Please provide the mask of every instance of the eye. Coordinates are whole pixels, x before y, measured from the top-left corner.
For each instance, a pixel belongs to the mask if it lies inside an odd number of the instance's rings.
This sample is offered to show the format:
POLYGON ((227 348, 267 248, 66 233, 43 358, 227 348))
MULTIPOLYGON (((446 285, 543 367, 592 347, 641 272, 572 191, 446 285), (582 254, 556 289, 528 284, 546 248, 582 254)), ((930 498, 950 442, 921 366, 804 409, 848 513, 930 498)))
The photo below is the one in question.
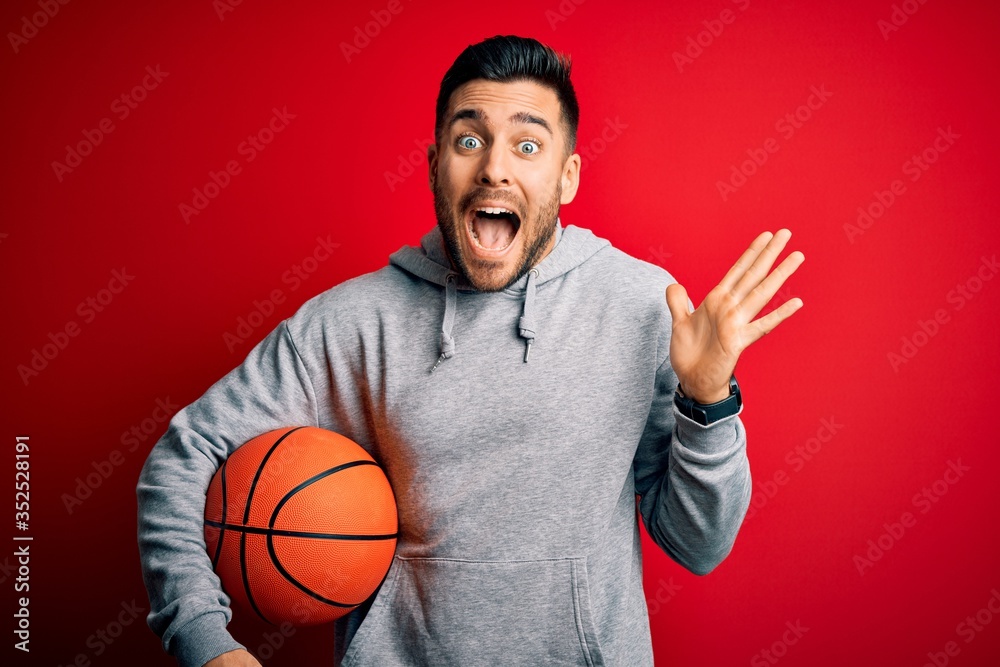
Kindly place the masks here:
POLYGON ((533 140, 525 140, 518 143, 518 151, 525 155, 531 155, 537 153, 540 148, 538 143, 533 140))
POLYGON ((480 146, 480 142, 478 138, 470 135, 466 135, 459 138, 459 146, 465 149, 470 150, 476 149, 480 146))

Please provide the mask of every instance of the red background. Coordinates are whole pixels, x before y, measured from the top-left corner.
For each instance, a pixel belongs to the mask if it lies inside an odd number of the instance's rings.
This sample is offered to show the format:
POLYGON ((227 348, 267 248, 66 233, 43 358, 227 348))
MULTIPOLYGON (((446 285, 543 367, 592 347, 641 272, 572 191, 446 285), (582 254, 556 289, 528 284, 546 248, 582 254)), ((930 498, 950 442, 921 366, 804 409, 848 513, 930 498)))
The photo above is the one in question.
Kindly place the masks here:
MULTIPOLYGON (((333 8, 326 3, 245 1, 221 15, 209 0, 187 3, 69 2, 15 50, 9 35, 1 48, 4 141, 0 267, 5 328, 2 350, 4 464, 13 476, 15 435, 31 436, 31 656, 13 650, 13 545, 0 554, 4 658, 27 664, 69 664, 81 654, 95 665, 171 664, 143 620, 148 607, 135 546, 135 483, 142 462, 165 422, 130 453, 120 436, 153 416, 157 398, 185 406, 242 359, 252 346, 308 298, 342 281, 385 265, 390 252, 417 241, 435 223, 423 157, 412 174, 399 163, 432 133, 434 99, 443 73, 464 46, 497 33, 533 36, 572 55, 581 109, 580 146, 591 151, 576 201, 562 210, 563 223, 588 227, 628 253, 669 268, 698 304, 759 231, 788 227, 807 260, 781 295, 802 297, 805 308, 745 353, 739 364, 757 505, 726 562, 704 579, 685 572, 645 538, 645 580, 658 665, 802 665, 923 665, 955 641, 949 665, 993 665, 1000 654, 1000 619, 981 611, 979 632, 958 627, 999 591, 996 392, 1000 284, 987 263, 998 252, 997 6, 989 2, 907 1, 907 22, 885 35, 878 25, 894 14, 892 2, 791 3, 774 0, 628 3, 602 0, 492 4, 408 2, 349 62, 341 49, 387 2, 333 8), (178 208, 233 158, 242 171, 187 225, 178 208), (106 117, 115 127, 61 182, 51 166, 106 117), (286 299, 232 352, 222 338, 277 288, 286 299), (724 201, 717 185, 771 137, 779 149, 724 201), (295 117, 251 163, 237 147, 285 107, 295 117), (80 330, 27 384, 17 370, 71 322, 80 330), (68 510, 63 496, 117 450, 120 464, 90 496, 68 510), (844 229, 898 178, 906 190, 859 236, 844 229), (318 236, 340 245, 296 290, 281 276, 314 252, 318 236), (110 106, 159 64, 166 77, 122 120, 110 106), (77 305, 98 294, 121 267, 135 279, 89 322, 77 305), (959 136, 915 182, 903 164, 932 145, 941 127, 959 136), (813 85, 831 94, 788 138, 775 124, 808 101, 813 85), (109 645, 97 637, 133 599, 144 612, 109 645), (890 548, 860 574, 858 561, 880 538, 890 548), (705 45, 679 70, 673 54, 689 47, 688 37, 705 45), (809 629, 794 644, 782 643, 787 621, 809 629), (901 537, 885 533, 907 511, 914 518, 901 537), (953 484, 943 481, 950 462, 969 467, 953 484), (799 466, 794 449, 811 445, 815 454, 799 466), (927 486, 935 503, 913 499, 927 486), (734 21, 712 24, 729 7, 734 21), (958 298, 960 283, 979 291, 958 298), (830 438, 823 419, 841 425, 830 438), (888 354, 912 355, 894 366, 888 354)), ((321 664, 333 651, 330 628, 300 630, 286 638, 239 615, 229 629, 269 665, 321 664)), ((39 5, 19 0, 0 10, 3 33, 20 33, 39 5)))

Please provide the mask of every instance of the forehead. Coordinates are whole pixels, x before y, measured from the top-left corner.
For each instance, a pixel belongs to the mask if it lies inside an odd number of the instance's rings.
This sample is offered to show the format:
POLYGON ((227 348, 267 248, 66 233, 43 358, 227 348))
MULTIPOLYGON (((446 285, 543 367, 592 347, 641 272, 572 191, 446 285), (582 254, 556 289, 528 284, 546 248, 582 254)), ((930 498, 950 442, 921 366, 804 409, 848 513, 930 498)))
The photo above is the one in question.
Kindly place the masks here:
POLYGON ((560 115, 560 103, 554 90, 535 81, 530 80, 507 82, 502 83, 480 79, 475 79, 460 86, 452 93, 449 103, 447 117, 451 117, 455 112, 465 109, 479 109, 486 113, 488 125, 495 125, 504 121, 515 113, 526 111, 548 120, 551 127, 555 128, 560 115))

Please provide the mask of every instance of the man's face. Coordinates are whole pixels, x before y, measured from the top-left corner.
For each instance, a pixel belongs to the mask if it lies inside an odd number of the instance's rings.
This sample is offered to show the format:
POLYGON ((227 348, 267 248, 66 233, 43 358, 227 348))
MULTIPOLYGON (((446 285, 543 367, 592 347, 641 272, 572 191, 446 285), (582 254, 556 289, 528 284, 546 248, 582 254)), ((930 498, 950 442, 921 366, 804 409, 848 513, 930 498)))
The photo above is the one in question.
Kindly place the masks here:
POLYGON ((561 107, 555 91, 534 81, 499 83, 478 79, 464 84, 452 92, 439 143, 428 148, 431 188, 434 192, 436 216, 452 263, 478 291, 500 291, 514 282, 551 252, 560 205, 572 202, 578 185, 580 158, 575 154, 567 156, 567 138, 561 118, 561 107))

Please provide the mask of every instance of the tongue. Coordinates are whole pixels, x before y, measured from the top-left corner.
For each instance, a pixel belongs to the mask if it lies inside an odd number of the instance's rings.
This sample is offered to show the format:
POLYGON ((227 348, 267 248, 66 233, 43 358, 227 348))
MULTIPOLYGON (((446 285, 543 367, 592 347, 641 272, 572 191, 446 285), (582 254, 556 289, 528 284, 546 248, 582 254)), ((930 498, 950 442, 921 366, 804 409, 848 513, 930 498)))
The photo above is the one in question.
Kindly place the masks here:
POLYGON ((502 248, 508 245, 515 233, 512 223, 508 217, 491 218, 476 216, 472 220, 473 229, 480 244, 487 248, 494 249, 502 248))

